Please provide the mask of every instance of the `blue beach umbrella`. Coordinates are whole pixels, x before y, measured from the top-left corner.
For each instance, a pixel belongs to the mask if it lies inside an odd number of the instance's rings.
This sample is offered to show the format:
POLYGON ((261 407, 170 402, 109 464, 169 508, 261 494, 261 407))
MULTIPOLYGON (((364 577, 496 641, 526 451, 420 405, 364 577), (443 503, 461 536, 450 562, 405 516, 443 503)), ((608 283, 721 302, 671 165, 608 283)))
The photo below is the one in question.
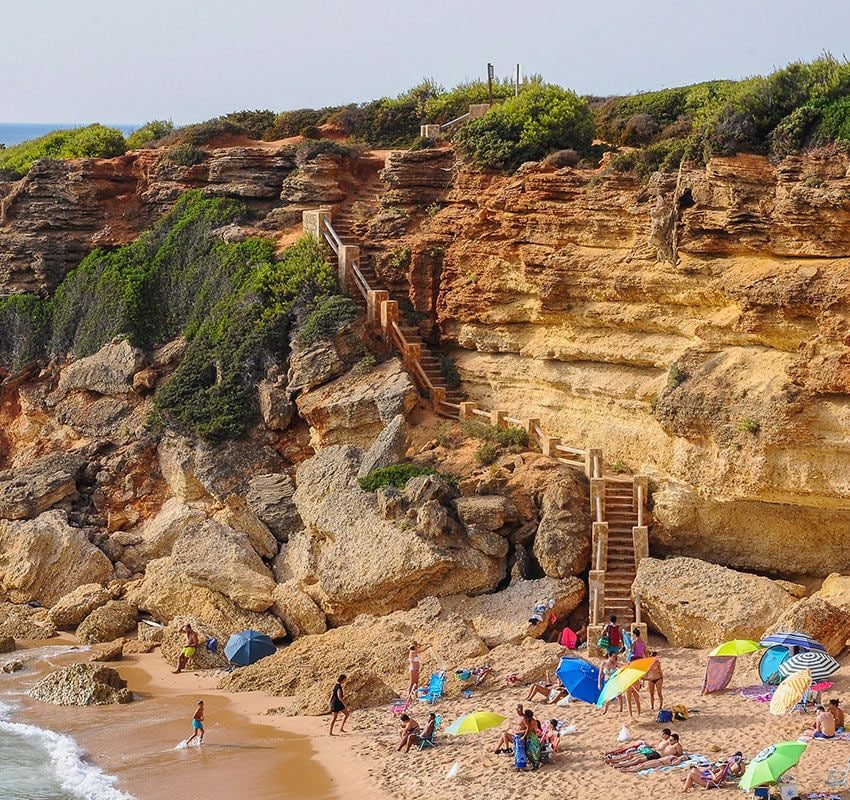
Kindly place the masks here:
POLYGON ((767 684, 771 683, 775 684, 779 682, 778 670, 781 664, 791 657, 791 653, 789 648, 783 645, 774 644, 764 651, 758 666, 758 672, 763 684, 767 684))
POLYGON ((242 666, 249 665, 275 652, 276 648, 270 637, 254 630, 246 630, 231 635, 224 649, 224 653, 230 662, 242 666))
POLYGON ((556 671, 556 675, 572 697, 594 705, 596 704, 600 693, 598 685, 599 671, 597 667, 584 659, 572 657, 562 657, 556 671))
POLYGON ((826 649, 821 643, 806 634, 799 632, 779 632, 762 637, 760 644, 768 648, 774 645, 780 645, 790 649, 795 648, 803 650, 810 650, 825 651, 826 649))

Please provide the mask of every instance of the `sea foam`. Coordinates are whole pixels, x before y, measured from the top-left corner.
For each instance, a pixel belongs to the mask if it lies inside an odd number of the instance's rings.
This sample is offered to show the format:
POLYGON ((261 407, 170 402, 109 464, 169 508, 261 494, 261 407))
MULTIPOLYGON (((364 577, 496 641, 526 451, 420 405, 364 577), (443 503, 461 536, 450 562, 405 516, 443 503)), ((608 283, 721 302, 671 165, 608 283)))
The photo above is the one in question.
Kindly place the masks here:
POLYGON ((8 721, 7 718, 11 708, 0 701, 0 731, 15 736, 25 737, 41 746, 46 752, 58 783, 64 791, 81 800, 135 800, 132 796, 115 788, 114 784, 116 779, 107 775, 97 767, 85 761, 83 752, 74 740, 68 736, 27 724, 8 721))

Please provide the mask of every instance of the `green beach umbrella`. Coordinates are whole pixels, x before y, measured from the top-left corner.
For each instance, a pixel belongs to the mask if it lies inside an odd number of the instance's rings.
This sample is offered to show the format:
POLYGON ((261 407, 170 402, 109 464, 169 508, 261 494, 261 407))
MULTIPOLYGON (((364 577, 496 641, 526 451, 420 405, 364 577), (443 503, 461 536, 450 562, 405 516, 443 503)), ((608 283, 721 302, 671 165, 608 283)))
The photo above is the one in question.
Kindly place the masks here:
POLYGON ((748 765, 739 783, 740 788, 745 792, 762 785, 776 783, 781 776, 799 762, 801 755, 808 745, 798 741, 785 741, 766 748, 759 752, 748 765))
POLYGON ((710 657, 719 656, 741 656, 764 648, 759 642, 749 640, 739 640, 735 639, 724 643, 714 648, 709 654, 710 657))
POLYGON ((493 727, 499 726, 505 721, 506 717, 492 712, 482 711, 477 711, 462 716, 456 720, 446 729, 446 733, 457 736, 465 734, 478 733, 493 727))

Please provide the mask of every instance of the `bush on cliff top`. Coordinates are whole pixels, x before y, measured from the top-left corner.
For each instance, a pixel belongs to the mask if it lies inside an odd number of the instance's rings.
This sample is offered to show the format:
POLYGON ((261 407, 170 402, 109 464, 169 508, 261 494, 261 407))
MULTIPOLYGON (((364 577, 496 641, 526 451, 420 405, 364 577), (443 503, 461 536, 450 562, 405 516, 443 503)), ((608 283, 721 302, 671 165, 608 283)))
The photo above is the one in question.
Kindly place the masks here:
POLYGON ((93 353, 115 336, 125 333, 133 344, 150 349, 182 333, 190 342, 185 358, 156 394, 155 406, 166 423, 185 427, 213 442, 241 434, 254 415, 254 389, 269 356, 285 357, 289 327, 295 307, 305 297, 314 303, 336 291, 335 274, 316 241, 303 237, 275 261, 275 242, 257 238, 228 244, 215 237, 214 230, 237 220, 244 211, 238 203, 220 198, 206 198, 198 191, 187 192, 169 213, 136 242, 108 253, 97 249, 66 277, 52 298, 43 300, 30 296, 0 300, 0 364, 16 368, 37 357, 71 354, 82 357, 93 353))
POLYGON ((98 124, 94 124, 86 127, 54 131, 43 136, 0 150, 0 171, 23 177, 34 161, 44 158, 63 159, 90 157, 111 157, 123 154, 125 150, 125 141, 121 131, 98 124))
POLYGON ((593 118, 587 101, 568 90, 555 86, 537 83, 524 87, 521 93, 492 108, 487 114, 464 125, 453 138, 458 148, 476 167, 513 171, 524 162, 542 159, 550 152, 565 149, 585 150, 592 142, 594 131, 593 118))

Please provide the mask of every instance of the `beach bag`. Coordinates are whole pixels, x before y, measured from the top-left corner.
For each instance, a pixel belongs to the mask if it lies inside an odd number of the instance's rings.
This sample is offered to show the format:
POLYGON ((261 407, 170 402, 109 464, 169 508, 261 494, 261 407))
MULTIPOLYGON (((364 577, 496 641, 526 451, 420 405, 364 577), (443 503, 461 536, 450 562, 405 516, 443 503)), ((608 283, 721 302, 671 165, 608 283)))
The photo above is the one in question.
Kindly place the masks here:
POLYGON ((211 637, 206 640, 205 646, 208 651, 214 654, 218 652, 218 643, 217 638, 211 637))
POLYGON ((671 709, 672 714, 674 719, 678 721, 686 721, 689 717, 689 713, 687 709, 684 705, 674 705, 671 709))
POLYGON ((608 628, 607 625, 597 642, 597 646, 600 650, 605 651, 609 648, 610 644, 608 633, 608 628))
POLYGON ((670 723, 673 719, 673 715, 671 710, 665 709, 660 709, 655 720, 659 723, 670 723))
POLYGON ((632 735, 629 729, 626 725, 623 725, 620 732, 618 736, 618 742, 627 742, 632 739, 632 735))

